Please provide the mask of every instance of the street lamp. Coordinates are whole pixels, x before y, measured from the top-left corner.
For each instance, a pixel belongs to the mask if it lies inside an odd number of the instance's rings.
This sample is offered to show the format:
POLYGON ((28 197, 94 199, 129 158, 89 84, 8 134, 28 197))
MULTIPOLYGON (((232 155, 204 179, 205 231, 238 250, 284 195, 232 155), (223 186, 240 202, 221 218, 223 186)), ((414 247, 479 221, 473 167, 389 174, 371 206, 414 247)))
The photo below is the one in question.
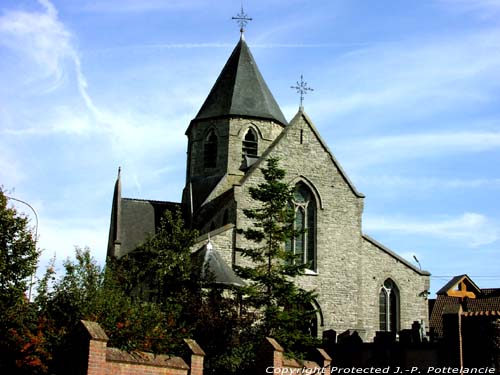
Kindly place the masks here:
MULTIPOLYGON (((33 212, 35 217, 35 237, 34 241, 35 245, 35 250, 36 248, 38 232, 38 216, 34 208, 28 203, 22 200, 12 197, 4 195, 6 198, 14 201, 22 203, 29 207, 33 212)), ((36 266, 35 269, 31 275, 31 279, 29 288, 28 301, 31 302, 32 288, 33 284, 34 276, 36 272, 36 266)))

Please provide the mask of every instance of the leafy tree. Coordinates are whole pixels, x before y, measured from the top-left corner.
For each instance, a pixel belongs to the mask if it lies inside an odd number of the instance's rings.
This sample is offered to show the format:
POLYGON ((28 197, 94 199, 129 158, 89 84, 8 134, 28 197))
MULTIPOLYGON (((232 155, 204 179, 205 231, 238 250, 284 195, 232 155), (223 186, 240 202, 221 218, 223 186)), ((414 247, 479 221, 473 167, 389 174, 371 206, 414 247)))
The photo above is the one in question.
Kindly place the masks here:
POLYGON ((0 301, 1 307, 17 302, 21 299, 25 298, 25 291, 27 290, 29 278, 36 269, 39 253, 36 248, 36 241, 30 228, 28 218, 20 214, 13 208, 9 208, 7 204, 7 199, 0 187, 0 301))
POLYGON ((47 370, 45 363, 50 357, 43 332, 43 321, 39 319, 36 311, 27 299, 25 293, 29 285, 29 279, 35 270, 39 254, 36 248, 36 240, 29 226, 28 218, 17 212, 14 208, 8 207, 7 198, 0 187, 0 354, 0 373, 19 374, 44 374, 47 370))
POLYGON ((166 211, 158 229, 157 233, 136 249, 125 256, 114 262, 115 271, 126 292, 143 300, 153 301, 159 304, 181 302, 183 297, 187 294, 189 288, 194 288, 191 276, 191 249, 198 235, 197 231, 191 230, 186 228, 180 211, 166 211))
POLYGON ((283 182, 285 171, 279 168, 279 160, 271 157, 267 162, 267 167, 261 169, 264 179, 258 186, 250 188, 250 195, 256 202, 255 208, 244 210, 245 216, 253 221, 253 226, 246 229, 241 229, 240 233, 253 244, 241 250, 243 256, 252 260, 253 266, 237 268, 239 275, 251 281, 250 285, 246 288, 246 303, 262 311, 262 318, 260 322, 260 336, 271 336, 275 338, 294 355, 299 355, 302 350, 318 343, 308 331, 309 323, 316 313, 310 307, 315 296, 314 292, 303 290, 296 285, 294 278, 304 274, 305 265, 298 261, 294 255, 285 249, 285 242, 300 234, 294 231, 294 211, 289 207, 293 197, 294 189, 283 182))

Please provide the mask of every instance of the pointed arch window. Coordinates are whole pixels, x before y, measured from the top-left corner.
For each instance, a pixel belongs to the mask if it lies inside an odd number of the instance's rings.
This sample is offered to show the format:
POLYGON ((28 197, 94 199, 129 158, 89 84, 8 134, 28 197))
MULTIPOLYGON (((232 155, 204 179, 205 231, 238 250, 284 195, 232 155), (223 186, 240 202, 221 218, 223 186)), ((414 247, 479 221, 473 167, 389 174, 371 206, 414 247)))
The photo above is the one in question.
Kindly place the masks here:
POLYGON ((400 323, 399 310, 399 291, 397 286, 392 279, 386 279, 379 293, 379 328, 381 331, 396 332, 399 330, 400 323))
POLYGON ((291 205, 294 210, 295 215, 294 224, 294 230, 299 234, 295 237, 287 241, 286 245, 286 249, 292 252, 296 257, 296 261, 307 265, 307 269, 316 270, 316 202, 310 189, 303 183, 298 183, 295 188, 294 197, 291 205))
POLYGON ((244 137, 242 145, 242 152, 243 156, 247 156, 256 157, 258 153, 258 138, 257 134, 254 129, 250 128, 249 128, 244 137))
POLYGON ((217 165, 217 151, 218 139, 216 134, 214 130, 210 130, 205 138, 204 147, 204 168, 215 168, 217 165))

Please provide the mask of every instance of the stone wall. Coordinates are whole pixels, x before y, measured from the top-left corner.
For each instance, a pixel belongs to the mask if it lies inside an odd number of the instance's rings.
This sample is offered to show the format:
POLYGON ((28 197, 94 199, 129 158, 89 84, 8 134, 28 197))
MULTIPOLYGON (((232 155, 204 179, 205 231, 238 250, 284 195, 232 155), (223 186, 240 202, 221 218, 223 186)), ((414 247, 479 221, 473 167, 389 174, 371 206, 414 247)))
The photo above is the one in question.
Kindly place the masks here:
POLYGON ((238 117, 234 118, 217 119, 198 121, 193 121, 190 126, 187 132, 188 138, 188 178, 198 176, 224 176, 216 187, 207 199, 212 200, 232 187, 245 173, 241 170, 242 164, 242 145, 243 139, 248 129, 252 128, 258 136, 258 155, 262 155, 265 151, 283 130, 283 126, 271 120, 266 120, 250 119, 238 117), (204 168, 204 144, 205 138, 210 129, 214 129, 218 138, 217 161, 215 168, 204 168))
POLYGON ((391 278, 399 289, 399 303, 400 325, 399 329, 410 329, 415 320, 422 321, 428 328, 428 309, 427 292, 430 286, 429 274, 424 271, 419 271, 391 251, 367 236, 364 236, 361 252, 362 285, 361 289, 362 303, 359 307, 364 320, 364 325, 366 332, 366 338, 374 337, 375 333, 379 328, 379 292, 385 280, 391 278))
MULTIPOLYGON (((261 145, 267 147, 274 140, 271 148, 264 152, 260 161, 244 177, 240 172, 235 160, 228 161, 228 171, 239 171, 226 175, 212 192, 208 199, 213 199, 233 187, 234 196, 223 209, 229 209, 232 221, 237 228, 244 228, 252 225, 242 211, 247 208, 255 207, 256 203, 250 196, 250 189, 265 181, 259 168, 266 167, 266 158, 273 157, 280 159, 280 167, 287 171, 286 179, 291 185, 301 182, 308 186, 316 199, 316 267, 298 279, 299 285, 308 290, 314 290, 318 293, 317 303, 321 310, 319 332, 330 329, 340 332, 350 329, 358 330, 363 340, 372 340, 378 327, 378 299, 380 288, 386 278, 390 278, 396 283, 400 291, 400 329, 409 329, 414 320, 422 320, 426 325, 428 320, 426 292, 429 288, 429 273, 422 272, 406 261, 381 245, 364 237, 362 233, 362 215, 365 197, 357 191, 305 113, 300 111, 282 132, 280 126, 272 122, 243 119, 232 119, 218 131, 229 131, 227 151, 239 163, 241 159, 241 143, 248 126, 258 130, 259 138, 259 155, 262 151, 261 145)), ((250 265, 249 261, 239 255, 237 249, 254 246, 234 231, 220 236, 213 233, 212 237, 215 247, 229 264, 250 265)), ((191 129, 193 140, 216 123, 208 122, 203 127, 199 124, 191 129)), ((213 215, 219 223, 221 213, 213 215)))
MULTIPOLYGON (((298 282, 304 289, 315 290, 318 294, 317 302, 322 311, 323 325, 320 330, 335 329, 338 333, 350 329, 357 329, 364 340, 372 340, 378 327, 378 296, 383 280, 390 277, 396 282, 400 290, 400 329, 411 328, 412 321, 421 320, 427 323, 428 316, 427 309, 426 292, 429 288, 429 274, 420 271, 406 261, 382 246, 375 245, 362 236, 362 227, 363 195, 357 191, 320 137, 307 115, 300 112, 288 126, 265 158, 276 157, 280 159, 280 167, 287 171, 286 179, 292 185, 300 181, 309 187, 315 196, 317 209, 316 224, 316 254, 317 268, 299 278, 298 282)), ((237 203, 237 227, 252 225, 243 213, 243 209, 255 206, 255 202, 250 198, 249 189, 264 181, 260 170, 254 170, 243 179, 241 187, 235 187, 235 199, 237 203)), ((236 248, 247 246, 244 239, 237 235, 236 248)), ((259 167, 265 167, 265 160, 261 160, 259 167)))
MULTIPOLYGON (((359 327, 358 307, 360 290, 359 253, 361 242, 360 230, 363 199, 356 196, 315 131, 302 115, 296 121, 292 121, 270 152, 266 157, 276 157, 280 159, 280 167, 287 171, 286 180, 293 184, 302 181, 315 193, 317 202, 316 230, 316 254, 317 268, 298 280, 299 284, 306 289, 315 289, 319 294, 318 303, 321 307, 324 319, 324 329, 334 328, 339 331, 359 327)), ((237 227, 252 225, 243 214, 244 209, 255 205, 249 194, 250 187, 255 187, 264 180, 260 170, 254 170, 242 183, 240 194, 234 198, 238 201, 237 227)), ((237 236, 237 247, 244 247, 244 241, 237 236)), ((258 167, 266 167, 265 159, 258 167)))

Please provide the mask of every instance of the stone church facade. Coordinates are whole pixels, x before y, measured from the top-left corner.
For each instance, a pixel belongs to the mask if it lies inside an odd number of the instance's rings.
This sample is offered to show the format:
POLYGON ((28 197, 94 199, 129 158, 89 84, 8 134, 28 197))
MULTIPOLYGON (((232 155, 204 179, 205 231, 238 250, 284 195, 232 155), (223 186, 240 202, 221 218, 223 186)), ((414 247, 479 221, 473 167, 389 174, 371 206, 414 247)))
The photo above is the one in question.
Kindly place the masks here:
POLYGON ((254 206, 248 190, 264 181, 260 169, 268 158, 278 158, 280 167, 286 170, 286 181, 296 187, 293 205, 296 213, 295 226, 306 230, 304 235, 292 241, 288 246, 307 266, 307 272, 296 280, 305 289, 314 289, 318 295, 316 302, 318 334, 331 328, 340 333, 350 329, 356 330, 364 340, 371 341, 377 331, 396 331, 410 328, 414 320, 428 322, 427 294, 430 274, 416 267, 363 232, 362 225, 364 195, 357 191, 302 107, 291 121, 287 122, 266 84, 242 35, 201 109, 185 131, 188 139, 186 182, 181 203, 122 198, 118 179, 113 200, 108 255, 120 257, 131 251, 154 231, 162 211, 180 206, 185 214, 189 224, 200 231, 201 236, 193 251, 212 251, 227 268, 245 261, 237 250, 246 246, 245 241, 235 230, 250 225, 242 210, 254 206))

